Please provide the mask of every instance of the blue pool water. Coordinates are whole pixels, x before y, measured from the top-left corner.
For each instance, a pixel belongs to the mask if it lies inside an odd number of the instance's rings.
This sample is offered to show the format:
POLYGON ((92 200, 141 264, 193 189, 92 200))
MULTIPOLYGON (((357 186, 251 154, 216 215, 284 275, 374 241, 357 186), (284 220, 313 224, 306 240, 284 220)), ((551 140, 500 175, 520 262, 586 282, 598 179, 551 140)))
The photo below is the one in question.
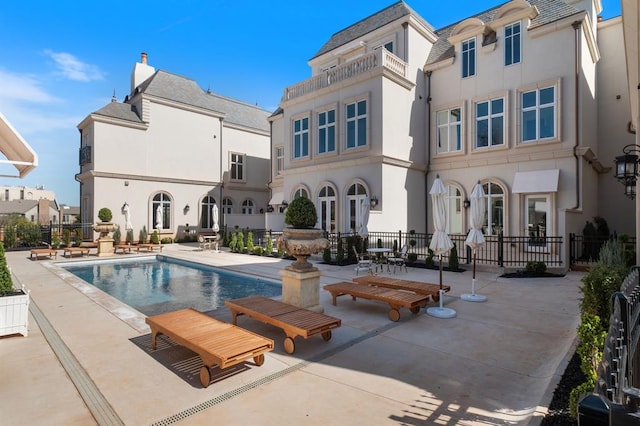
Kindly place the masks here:
POLYGON ((281 286, 279 282, 226 271, 215 268, 159 256, 155 258, 149 258, 113 261, 83 262, 61 265, 66 270, 126 304, 149 316, 189 307, 202 311, 208 311, 224 306, 224 301, 253 295, 262 295, 268 297, 281 295, 281 286))

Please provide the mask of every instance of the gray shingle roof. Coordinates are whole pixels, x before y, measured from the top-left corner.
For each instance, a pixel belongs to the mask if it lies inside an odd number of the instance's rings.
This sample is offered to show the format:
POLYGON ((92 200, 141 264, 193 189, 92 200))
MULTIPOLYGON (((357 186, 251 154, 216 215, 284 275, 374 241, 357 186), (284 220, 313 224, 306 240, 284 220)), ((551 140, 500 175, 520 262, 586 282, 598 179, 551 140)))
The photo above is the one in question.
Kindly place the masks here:
POLYGON ((312 59, 361 37, 396 20, 406 16, 412 15, 424 25, 428 28, 433 30, 432 26, 413 10, 403 1, 398 2, 338 32, 334 33, 324 46, 314 55, 312 59))
MULTIPOLYGON (((561 0, 528 0, 531 5, 538 7, 539 15, 532 20, 530 28, 535 28, 562 19, 581 12, 577 8, 568 4, 561 0)), ((432 49, 425 64, 430 64, 454 57, 454 47, 447 40, 453 30, 460 21, 436 31, 438 38, 432 49)), ((494 16, 497 11, 504 3, 495 7, 467 18, 477 18, 486 23, 492 21, 494 16)))
POLYGON ((13 213, 17 213, 24 214, 38 205, 38 200, 12 200, 10 201, 0 201, 0 215, 8 215, 13 213))
POLYGON ((136 89, 150 95, 220 113, 225 116, 225 121, 250 128, 265 131, 270 131, 267 119, 271 113, 256 106, 216 94, 203 91, 194 80, 160 70, 159 70, 136 89))
POLYGON ((141 123, 142 121, 138 115, 135 107, 131 105, 124 103, 115 102, 111 102, 104 107, 94 112, 93 114, 114 118, 130 121, 134 122, 141 123))

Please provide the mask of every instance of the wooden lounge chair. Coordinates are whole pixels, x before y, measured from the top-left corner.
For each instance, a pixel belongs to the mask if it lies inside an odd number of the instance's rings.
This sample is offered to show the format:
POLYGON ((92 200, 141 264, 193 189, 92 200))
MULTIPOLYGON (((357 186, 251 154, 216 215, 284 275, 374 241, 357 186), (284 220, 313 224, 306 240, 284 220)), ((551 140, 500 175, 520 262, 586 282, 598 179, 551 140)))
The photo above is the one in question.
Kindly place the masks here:
POLYGON ((295 350, 294 338, 298 336, 305 338, 320 334, 325 341, 330 340, 332 335, 331 330, 341 325, 341 320, 327 315, 274 300, 261 296, 255 296, 226 301, 224 305, 231 310, 233 318, 233 324, 237 324, 237 316, 245 315, 282 329, 285 333, 284 348, 287 353, 293 354, 295 350))
POLYGON ((74 254, 78 254, 79 253, 81 257, 82 256, 89 255, 90 251, 90 248, 82 247, 66 247, 63 252, 63 256, 73 257, 74 254))
POLYGON ((149 252, 153 251, 154 249, 158 249, 161 253, 163 248, 162 244, 143 243, 137 245, 138 249, 138 253, 141 250, 145 250, 149 252))
POLYGON ((134 250, 138 253, 138 246, 125 243, 124 244, 120 244, 114 245, 114 253, 118 253, 118 251, 120 251, 124 254, 129 253, 133 250, 134 250))
POLYGON ((163 334, 169 337, 174 341, 198 354, 202 358, 203 366, 200 371, 200 379, 203 387, 207 388, 211 380, 210 368, 216 365, 223 369, 243 362, 252 357, 257 366, 261 366, 264 362, 264 353, 273 350, 274 344, 272 340, 246 330, 229 323, 225 323, 193 309, 184 309, 146 318, 146 322, 150 327, 152 332, 151 345, 155 350, 157 335, 163 334))
POLYGON ((413 314, 417 314, 428 302, 429 296, 418 294, 411 292, 375 286, 364 285, 351 282, 342 282, 334 284, 326 285, 323 288, 331 293, 333 305, 336 305, 336 298, 343 295, 351 295, 353 300, 360 298, 388 303, 391 308, 388 314, 391 321, 397 322, 400 317, 399 309, 402 307, 408 308, 413 314))
MULTIPOLYGON (((353 281, 359 284, 402 290, 409 291, 419 294, 430 296, 434 301, 439 302, 439 292, 440 288, 439 284, 427 283, 397 279, 390 277, 368 276, 367 276, 353 278, 353 281)), ((442 288, 444 292, 450 292, 451 287, 447 285, 443 285, 442 288)))
POLYGON ((50 248, 35 248, 30 250, 30 259, 36 258, 34 259, 38 260, 40 256, 41 257, 47 256, 50 258, 57 258, 57 250, 50 248))

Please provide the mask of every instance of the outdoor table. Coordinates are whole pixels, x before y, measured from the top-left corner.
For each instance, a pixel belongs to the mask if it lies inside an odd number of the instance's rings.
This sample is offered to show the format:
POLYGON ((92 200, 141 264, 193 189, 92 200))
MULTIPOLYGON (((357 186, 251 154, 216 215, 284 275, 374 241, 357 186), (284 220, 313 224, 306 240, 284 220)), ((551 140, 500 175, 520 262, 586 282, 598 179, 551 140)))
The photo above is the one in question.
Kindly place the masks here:
POLYGON ((214 247, 215 245, 215 252, 219 252, 218 243, 219 245, 219 236, 217 235, 209 235, 207 236, 203 236, 203 240, 208 244, 208 247, 214 247))
POLYGON ((390 272, 389 266, 387 262, 386 261, 386 257, 388 253, 392 252, 392 249, 386 248, 379 248, 375 247, 377 248, 367 248, 367 252, 371 254, 376 254, 376 273, 377 271, 377 266, 380 266, 380 269, 382 272, 383 264, 387 263, 387 272, 390 272), (377 255, 380 254, 380 256, 377 255))

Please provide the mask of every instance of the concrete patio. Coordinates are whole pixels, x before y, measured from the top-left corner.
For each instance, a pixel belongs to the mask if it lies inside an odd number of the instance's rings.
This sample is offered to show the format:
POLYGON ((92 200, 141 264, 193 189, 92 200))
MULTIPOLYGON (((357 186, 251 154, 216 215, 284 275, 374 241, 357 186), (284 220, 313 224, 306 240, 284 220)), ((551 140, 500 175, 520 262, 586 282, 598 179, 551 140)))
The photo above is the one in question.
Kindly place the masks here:
MULTIPOLYGON (((32 304, 28 337, 14 336, 0 339, 0 416, 3 425, 172 424, 218 424, 259 425, 304 424, 310 425, 393 424, 538 424, 544 415, 554 390, 575 347, 582 273, 570 272, 563 278, 527 279, 503 279, 497 273, 477 272, 476 291, 489 297, 485 304, 461 301, 460 295, 471 291, 471 272, 444 272, 444 282, 453 288, 443 299, 446 306, 457 310, 457 318, 437 319, 421 311, 417 316, 403 309, 399 323, 388 320, 388 305, 343 297, 332 307, 329 293, 320 291, 325 313, 342 319, 342 324, 327 343, 319 337, 296 340, 296 353, 286 355, 281 330, 242 316, 238 325, 275 340, 275 349, 260 368, 250 361, 216 379, 208 388, 202 388, 197 377, 199 358, 167 346, 165 359, 144 348, 149 333, 144 316, 83 283, 50 260, 30 261, 28 252, 7 252, 8 263, 18 280, 31 290, 32 304)), ((166 245, 162 254, 280 280, 278 272, 289 260, 197 250, 194 245, 166 245)), ((317 264, 322 273, 321 285, 352 279, 355 275, 353 268, 317 264)), ((396 275, 401 278, 437 283, 439 271, 412 268, 396 275)), ((222 307, 211 314, 227 322, 232 318, 228 310, 222 307)))

